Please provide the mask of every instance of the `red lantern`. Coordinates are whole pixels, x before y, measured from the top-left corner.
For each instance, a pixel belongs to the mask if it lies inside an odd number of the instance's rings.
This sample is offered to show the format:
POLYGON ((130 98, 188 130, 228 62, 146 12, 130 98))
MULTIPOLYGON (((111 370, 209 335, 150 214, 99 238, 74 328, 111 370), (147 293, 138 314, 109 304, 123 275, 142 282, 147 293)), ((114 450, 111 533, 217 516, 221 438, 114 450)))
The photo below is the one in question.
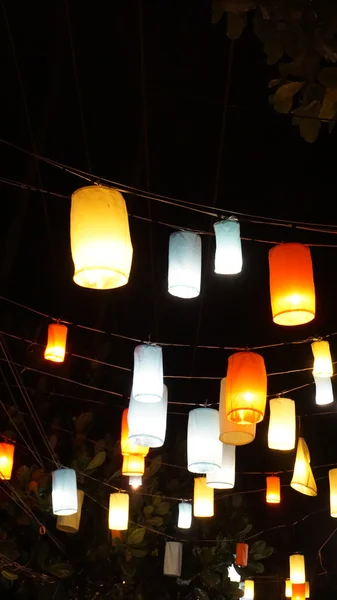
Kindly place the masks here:
POLYGON ((237 543, 236 548, 236 553, 235 564, 238 566, 242 567, 246 567, 248 562, 248 551, 249 547, 248 544, 244 543, 237 543))

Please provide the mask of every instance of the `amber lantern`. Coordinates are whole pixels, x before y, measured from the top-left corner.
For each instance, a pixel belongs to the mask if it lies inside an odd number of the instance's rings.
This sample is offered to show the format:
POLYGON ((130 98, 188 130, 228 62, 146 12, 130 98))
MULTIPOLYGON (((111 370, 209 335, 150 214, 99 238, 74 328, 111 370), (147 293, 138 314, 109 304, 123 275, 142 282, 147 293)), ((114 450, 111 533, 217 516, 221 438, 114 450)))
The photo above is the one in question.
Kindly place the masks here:
POLYGON ((226 382, 226 402, 227 418, 234 423, 244 424, 253 424, 262 421, 265 410, 267 394, 267 375, 263 357, 256 353, 250 352, 238 352, 231 355, 228 360, 228 366, 226 382))
POLYGON ((119 492, 110 494, 109 511, 108 517, 109 521, 109 529, 122 531, 128 529, 129 511, 129 496, 127 493, 123 493, 119 492))
POLYGON ((287 243, 274 246, 269 252, 270 288, 271 303, 273 320, 276 324, 287 326, 293 326, 308 323, 315 317, 315 292, 312 263, 310 251, 308 247, 302 244, 296 243, 287 243))
POLYGON ((248 562, 248 552, 249 548, 248 544, 242 543, 237 543, 236 546, 236 551, 235 564, 238 566, 242 567, 246 567, 248 562))
POLYGON ((291 595, 292 600, 305 600, 306 596, 306 584, 304 583, 299 583, 297 584, 292 584, 292 597, 291 595))
POLYGON ((140 446, 136 444, 131 440, 129 440, 128 413, 128 409, 124 409, 122 416, 121 435, 121 452, 123 456, 129 455, 131 454, 135 455, 146 456, 149 452, 149 448, 144 446, 140 446))
POLYGON ((300 437, 298 441, 296 457, 293 474, 290 486, 297 491, 305 495, 312 496, 317 496, 317 488, 310 464, 310 455, 308 447, 304 439, 300 437))
POLYGON ((266 502, 272 504, 279 504, 280 502, 280 478, 277 476, 270 476, 266 477, 266 502))
POLYGON ((336 468, 329 470, 329 477, 330 497, 330 513, 333 518, 337 518, 337 468, 336 468))
POLYGON ((0 480, 10 480, 11 478, 13 466, 14 458, 14 453, 15 447, 13 444, 2 442, 0 445, 0 480))
POLYGON ((289 556, 290 574, 290 580, 292 585, 297 584, 305 584, 306 577, 305 574, 305 560, 303 555, 299 554, 294 554, 289 556))
POLYGON ((254 581, 252 580, 245 580, 244 585, 244 600, 254 600, 254 581))
POLYGON ((127 476, 143 475, 145 471, 145 461, 144 456, 138 455, 127 455, 123 457, 122 470, 122 475, 127 476))
POLYGON ((193 509, 193 513, 195 517, 214 517, 214 488, 207 487, 206 482, 206 477, 198 477, 194 479, 194 490, 193 509))
POLYGON ((66 350, 67 328, 65 325, 58 323, 48 324, 48 336, 47 345, 45 349, 44 358, 53 362, 57 362, 59 363, 64 361, 65 354, 66 350))
POLYGON ((305 599, 310 598, 310 585, 308 581, 306 582, 305 583, 305 599))
POLYGON ((228 444, 236 446, 245 445, 254 441, 256 432, 256 424, 241 425, 228 420, 226 408, 226 378, 222 378, 220 387, 219 408, 220 439, 224 444, 228 444))
POLYGON ((314 378, 319 377, 325 378, 332 377, 333 373, 333 368, 331 356, 329 343, 328 341, 320 340, 312 343, 311 346, 314 358, 313 374, 314 378))
POLYGON ((291 598, 292 596, 292 585, 290 579, 287 579, 285 582, 285 597, 287 598, 291 598))

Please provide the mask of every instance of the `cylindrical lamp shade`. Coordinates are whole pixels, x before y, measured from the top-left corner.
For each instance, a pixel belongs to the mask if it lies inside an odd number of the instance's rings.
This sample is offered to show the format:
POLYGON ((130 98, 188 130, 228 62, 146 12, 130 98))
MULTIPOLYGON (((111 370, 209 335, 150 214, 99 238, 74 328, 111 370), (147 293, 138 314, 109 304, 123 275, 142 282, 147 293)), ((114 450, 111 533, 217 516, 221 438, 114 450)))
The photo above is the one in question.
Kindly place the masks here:
POLYGON ((336 468, 329 470, 329 476, 330 496, 330 513, 332 517, 337 518, 337 468, 336 468))
POLYGON ((136 475, 131 475, 133 476, 129 476, 129 485, 134 489, 138 489, 142 484, 142 476, 136 475))
POLYGON ((77 490, 78 509, 76 513, 69 516, 58 516, 56 524, 56 528, 64 532, 74 534, 78 532, 80 526, 81 516, 82 507, 84 498, 84 494, 83 490, 77 490))
POLYGON ((147 447, 137 445, 129 439, 128 414, 128 409, 124 409, 122 416, 121 439, 121 452, 123 456, 128 455, 140 455, 145 456, 149 453, 149 448, 147 447))
POLYGON ((206 477, 199 477, 194 479, 194 490, 193 509, 193 513, 195 517, 214 517, 214 489, 206 486, 206 477))
POLYGON ((14 444, 2 442, 0 445, 0 480, 10 480, 11 478, 14 460, 14 454, 15 448, 14 444))
POLYGON ((317 488, 310 464, 310 455, 308 447, 304 439, 300 437, 298 440, 297 450, 293 476, 290 484, 293 489, 305 495, 312 496, 317 496, 317 488))
POLYGON ((332 403, 334 400, 331 377, 322 378, 324 377, 314 377, 316 393, 315 396, 316 405, 326 405, 332 403))
POLYGON ((295 555, 290 555, 289 559, 290 571, 290 580, 292 585, 297 584, 305 584, 306 579, 305 568, 305 560, 303 555, 299 554, 293 554, 295 555))
POLYGON ((52 502, 53 514, 60 516, 68 516, 76 514, 78 509, 78 498, 77 489, 76 472, 72 469, 59 469, 52 472, 52 502))
POLYGON ((164 575, 176 577, 180 577, 182 568, 182 561, 183 547, 182 543, 173 541, 169 541, 165 543, 164 566, 164 575))
POLYGON ((323 340, 321 341, 316 341, 311 344, 311 346, 314 358, 313 375, 315 377, 322 377, 324 378, 333 376, 333 368, 330 350, 329 342, 323 340))
POLYGON ((123 457, 122 470, 122 475, 127 476, 142 476, 145 471, 145 461, 144 456, 138 455, 128 455, 123 457))
POLYGON ((236 218, 231 217, 231 218, 214 223, 213 228, 214 226, 216 244, 215 261, 215 273, 228 275, 241 273, 242 267, 242 251, 240 233, 240 225, 236 218))
POLYGON ((222 444, 222 460, 221 469, 215 469, 210 472, 206 474, 206 485, 215 489, 232 489, 235 484, 235 445, 222 444))
POLYGON ((134 351, 133 393, 135 400, 144 403, 155 403, 160 402, 163 394, 163 367, 162 348, 156 345, 144 344, 136 347, 134 351))
POLYGON ((245 580, 244 585, 244 595, 243 600, 254 600, 254 581, 252 580, 245 580))
POLYGON ((44 354, 44 358, 53 362, 63 362, 64 360, 66 350, 67 328, 65 325, 56 323, 48 325, 48 334, 47 345, 44 354))
POLYGON ((180 298, 188 299, 198 297, 200 292, 201 279, 202 249, 201 238, 198 234, 187 231, 179 231, 171 234, 169 241, 169 257, 168 280, 168 290, 170 294, 180 298))
POLYGON ((296 417, 295 402, 288 398, 279 397, 269 400, 270 412, 270 418, 268 432, 268 447, 272 449, 285 451, 294 449, 296 440, 296 417))
POLYGON ((113 289, 127 284, 131 267, 133 250, 130 235, 128 217, 125 201, 121 193, 116 190, 101 185, 84 187, 75 191, 72 195, 70 225, 71 249, 74 266, 74 282, 78 285, 86 288, 99 289, 113 289))
POLYGON ((145 446, 152 448, 157 447, 161 447, 164 443, 166 434, 167 416, 167 405, 168 401, 167 388, 164 384, 162 397, 160 402, 150 403, 137 402, 131 393, 128 416, 129 438, 134 444, 145 446))
POLYGON ((280 483, 280 478, 277 476, 269 476, 267 477, 266 478, 266 502, 272 504, 279 504, 280 502, 280 490, 281 492, 280 483))
POLYGON ((245 425, 261 422, 264 416, 267 396, 267 374, 263 357, 256 353, 248 352, 237 352, 231 355, 228 360, 228 367, 226 381, 226 403, 227 417, 230 421, 245 425))
POLYGON ((219 438, 219 414, 217 410, 209 408, 197 408, 189 412, 188 422, 187 443, 188 471, 195 473, 207 473, 215 469, 221 469, 222 461, 222 444, 219 438))
POLYGON ((287 579, 285 582, 285 597, 287 598, 291 598, 292 596, 292 585, 290 579, 287 579))
POLYGON ((285 243, 273 247, 269 252, 270 288, 271 303, 273 320, 276 324, 287 326, 294 326, 310 322, 315 316, 315 292, 312 263, 310 251, 308 247, 302 244, 296 243, 285 243))
POLYGON ((109 529, 122 531, 128 529, 129 511, 129 495, 126 493, 119 492, 110 494, 109 509, 109 529))
POLYGON ((225 393, 226 387, 226 378, 222 378, 220 387, 219 408, 220 438, 220 439, 224 444, 228 444, 238 446, 249 444, 255 439, 256 429, 256 424, 242 425, 232 422, 227 419, 226 402, 226 397, 225 393))
POLYGON ((309 582, 305 582, 305 598, 310 598, 310 586, 309 582))
POLYGON ((305 600, 306 596, 306 584, 304 583, 299 583, 297 584, 292 584, 292 597, 291 595, 292 600, 305 600))
POLYGON ((184 529, 188 529, 191 527, 192 517, 192 507, 191 503, 185 502, 181 502, 178 506, 178 528, 184 529))
POLYGON ((237 543, 236 545, 236 549, 235 564, 238 566, 242 567, 246 567, 248 562, 248 554, 249 548, 248 544, 242 543, 237 543))

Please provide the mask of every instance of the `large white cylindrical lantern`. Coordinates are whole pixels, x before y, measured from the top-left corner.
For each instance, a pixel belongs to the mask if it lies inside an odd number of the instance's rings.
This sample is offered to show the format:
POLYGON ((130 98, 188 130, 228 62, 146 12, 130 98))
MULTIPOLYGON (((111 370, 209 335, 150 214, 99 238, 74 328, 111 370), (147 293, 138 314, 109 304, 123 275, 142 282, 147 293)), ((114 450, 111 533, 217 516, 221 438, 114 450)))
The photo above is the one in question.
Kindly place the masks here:
POLYGON ((316 392, 315 399, 317 405, 326 405, 331 403, 334 401, 331 377, 314 377, 315 383, 315 388, 316 392))
POLYGON ((167 416, 167 410, 168 398, 166 385, 164 385, 162 396, 160 402, 153 403, 137 402, 131 393, 128 415, 129 439, 136 444, 153 448, 160 447, 164 444, 166 434, 167 416))
POLYGON ((210 408, 198 408, 190 411, 188 419, 187 446, 188 470, 194 473, 207 473, 215 469, 220 469, 222 464, 222 444, 219 439, 219 414, 217 410, 210 408))
POLYGON ((57 529, 63 531, 67 533, 71 533, 73 534, 78 532, 80 524, 82 507, 84 498, 84 494, 83 490, 77 490, 78 508, 77 512, 69 516, 58 516, 56 526, 57 529))
POLYGON ((153 403, 160 402, 163 394, 163 367, 162 348, 158 345, 144 344, 136 347, 134 351, 133 394, 134 400, 146 403, 153 403))
POLYGON ((289 559, 290 571, 290 580, 292 584, 304 584, 306 580, 305 567, 305 560, 303 555, 299 554, 293 554, 295 555, 290 555, 289 559))
POLYGON ((205 477, 198 477, 194 479, 194 488, 193 509, 193 513, 195 517, 214 517, 214 488, 207 487, 205 477))
POLYGON ((169 246, 168 290, 170 294, 185 299, 197 297, 200 292, 201 278, 202 250, 201 238, 198 234, 188 231, 178 231, 170 234, 169 246))
POLYGON ((165 543, 164 566, 164 575, 176 577, 180 577, 182 568, 182 561, 183 547, 182 543, 173 541, 169 541, 165 543))
POLYGON ((233 489, 235 482, 235 445, 222 444, 222 462, 221 469, 216 469, 206 474, 206 485, 213 488, 218 489, 233 489))
POLYGON ((329 476, 330 496, 330 513, 333 518, 337 518, 337 468, 336 468, 329 470, 329 476))
POLYGON ((270 412, 270 416, 268 432, 268 448, 285 451, 294 449, 296 440, 296 419, 295 402, 288 398, 279 397, 269 400, 270 412))
POLYGON ((125 201, 121 193, 116 190, 100 185, 82 187, 72 194, 70 224, 71 249, 74 266, 74 282, 83 287, 97 289, 110 289, 119 287, 127 284, 131 267, 133 250, 130 235, 128 217, 125 201))
POLYGON ((129 511, 129 495, 126 493, 118 492, 110 494, 109 509, 109 529, 112 530, 122 531, 128 529, 129 511))
POLYGON ((242 269, 242 253, 240 233, 240 225, 236 218, 230 216, 230 218, 214 223, 213 227, 214 227, 216 243, 215 262, 215 273, 228 275, 240 273, 242 269))
POLYGON ((311 346, 314 358, 313 375, 315 378, 322 377, 324 378, 333 376, 333 368, 330 350, 329 342, 325 340, 316 341, 311 344, 311 346))
POLYGON ((184 529, 188 529, 191 527, 192 517, 192 507, 191 503, 187 502, 180 502, 178 506, 178 528, 184 529))
POLYGON ((226 378, 222 378, 220 387, 219 406, 220 440, 225 444, 230 444, 236 446, 245 445, 252 442, 255 438, 256 430, 256 423, 252 424, 242 425, 232 422, 227 419, 226 400, 226 378))
POLYGON ((53 514, 63 516, 69 516, 77 513, 78 507, 78 500, 77 489, 76 472, 72 469, 63 469, 63 468, 52 472, 52 502, 53 514))

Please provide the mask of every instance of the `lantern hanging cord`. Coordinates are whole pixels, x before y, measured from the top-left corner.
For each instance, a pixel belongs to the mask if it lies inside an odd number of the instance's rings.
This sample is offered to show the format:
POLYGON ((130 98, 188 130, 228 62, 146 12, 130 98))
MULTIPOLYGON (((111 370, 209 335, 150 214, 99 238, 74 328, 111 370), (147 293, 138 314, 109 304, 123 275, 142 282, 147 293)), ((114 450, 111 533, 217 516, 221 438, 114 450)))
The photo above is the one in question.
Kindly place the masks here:
POLYGON ((18 572, 24 576, 28 578, 46 583, 53 583, 57 580, 48 575, 43 573, 39 573, 12 560, 0 552, 0 562, 1 570, 6 567, 11 569, 11 572, 16 573, 18 572))
POLYGON ((319 560, 321 568, 323 569, 323 572, 318 574, 318 576, 327 574, 327 571, 324 566, 322 556, 322 551, 324 548, 332 538, 337 532, 337 527, 336 527, 320 547, 317 553, 317 559, 319 560))

